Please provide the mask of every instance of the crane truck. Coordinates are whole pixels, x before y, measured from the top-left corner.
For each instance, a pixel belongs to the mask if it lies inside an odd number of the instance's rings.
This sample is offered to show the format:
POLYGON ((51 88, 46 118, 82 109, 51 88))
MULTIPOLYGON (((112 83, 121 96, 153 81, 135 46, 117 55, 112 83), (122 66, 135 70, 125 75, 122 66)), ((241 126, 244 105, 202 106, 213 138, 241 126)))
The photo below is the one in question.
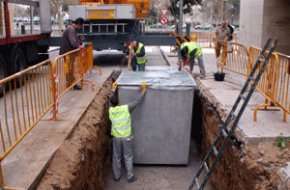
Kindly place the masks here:
MULTIPOLYGON (((86 22, 82 31, 79 35, 85 36, 87 41, 91 41, 94 45, 94 49, 98 50, 109 49, 113 49, 122 50, 125 42, 136 40, 140 41, 147 45, 170 45, 175 44, 175 39, 168 34, 150 34, 145 32, 145 20, 149 18, 150 4, 150 0, 79 0, 79 5, 75 5, 69 6, 69 15, 71 20, 81 17, 85 19, 86 22)), ((51 44, 53 45, 57 45, 58 40, 54 38, 51 44)))

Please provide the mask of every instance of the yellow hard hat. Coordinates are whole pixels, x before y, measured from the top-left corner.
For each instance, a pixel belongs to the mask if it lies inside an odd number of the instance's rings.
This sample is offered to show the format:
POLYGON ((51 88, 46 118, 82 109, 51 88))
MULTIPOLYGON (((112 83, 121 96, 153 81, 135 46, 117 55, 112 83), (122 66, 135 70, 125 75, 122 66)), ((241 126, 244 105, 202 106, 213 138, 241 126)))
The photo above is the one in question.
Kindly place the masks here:
POLYGON ((193 34, 190 36, 190 41, 197 41, 197 35, 193 34))

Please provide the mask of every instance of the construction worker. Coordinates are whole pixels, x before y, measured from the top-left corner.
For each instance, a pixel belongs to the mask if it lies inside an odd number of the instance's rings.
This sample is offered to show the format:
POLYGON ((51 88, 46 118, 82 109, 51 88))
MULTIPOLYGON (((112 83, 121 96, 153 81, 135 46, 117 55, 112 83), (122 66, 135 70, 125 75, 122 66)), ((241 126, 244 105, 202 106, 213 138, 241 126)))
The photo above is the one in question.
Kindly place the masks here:
MULTIPOLYGON (((142 93, 138 96, 137 100, 133 102, 126 105, 119 105, 117 93, 114 93, 110 99, 109 118, 112 124, 111 129, 111 134, 113 137, 113 155, 112 162, 113 174, 113 178, 115 181, 119 181, 121 177, 121 161, 123 156, 125 165, 127 172, 127 182, 131 183, 137 180, 136 176, 134 175, 133 168, 133 150, 131 118, 131 113, 142 100, 146 92, 147 86, 146 84, 141 86, 142 93)), ((113 91, 118 87, 114 82, 113 87, 113 91)))
POLYGON ((194 63, 197 62, 194 60, 197 60, 200 71, 200 77, 203 78, 205 77, 205 69, 203 61, 202 52, 202 48, 195 42, 183 42, 180 47, 181 57, 183 61, 183 63, 185 63, 189 62, 190 68, 190 72, 194 71, 193 70, 194 63))
POLYGON ((135 53, 134 53, 133 57, 137 58, 136 59, 138 71, 145 71, 145 67, 147 62, 147 58, 145 50, 145 48, 144 44, 141 43, 136 41, 133 41, 131 45, 132 45, 132 49, 133 48, 135 53))
POLYGON ((129 71, 131 70, 136 71, 137 67, 137 61, 135 55, 134 57, 134 53, 135 53, 131 42, 128 42, 124 43, 124 45, 125 50, 124 53, 125 53, 125 57, 124 60, 127 60, 127 67, 129 71))
MULTIPOLYGON (((59 55, 62 55, 76 49, 80 47, 81 44, 78 37, 77 36, 77 31, 81 29, 82 28, 84 23, 84 19, 82 18, 77 18, 71 25, 67 26, 67 27, 64 32, 63 35, 61 42, 60 48, 59 55)), ((76 60, 74 54, 70 55, 70 65, 71 69, 69 69, 69 71, 66 75, 67 88, 68 87, 75 81, 75 75, 74 77, 75 72, 75 68, 76 64, 75 62, 76 60)), ((81 89, 81 86, 77 84, 74 87, 74 89, 79 90, 81 89)))

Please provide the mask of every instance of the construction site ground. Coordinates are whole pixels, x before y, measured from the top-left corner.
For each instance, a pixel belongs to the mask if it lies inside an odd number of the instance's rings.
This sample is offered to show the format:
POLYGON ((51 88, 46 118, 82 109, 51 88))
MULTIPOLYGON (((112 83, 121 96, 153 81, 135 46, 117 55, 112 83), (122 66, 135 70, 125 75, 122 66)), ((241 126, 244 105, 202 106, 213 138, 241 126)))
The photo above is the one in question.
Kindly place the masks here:
MULTIPOLYGON (((102 85, 110 75, 113 70, 127 69, 125 67, 121 67, 119 62, 116 64, 109 63, 114 56, 111 53, 108 60, 94 68, 88 78, 96 84, 97 88, 93 93, 90 86, 86 85, 84 90, 80 91, 72 90, 62 97, 60 102, 59 111, 59 121, 49 121, 50 114, 49 112, 24 139, 8 156, 2 163, 4 174, 5 185, 10 187, 25 188, 35 188, 40 181, 39 189, 68 189, 72 183, 71 179, 79 174, 64 175, 66 171, 61 171, 60 165, 68 165, 67 168, 74 167, 72 163, 67 160, 56 160, 60 162, 58 166, 52 158, 59 147, 63 146, 65 139, 69 139, 75 131, 75 127, 79 122, 91 103, 93 101, 102 85), (55 171, 59 177, 53 177, 52 171, 55 171), (100 67, 102 70, 102 76, 99 72, 100 67)), ((246 147, 243 151, 242 156, 237 156, 239 162, 246 160, 244 174, 254 169, 253 173, 249 174, 249 178, 241 176, 235 177, 228 179, 235 182, 239 177, 244 180, 247 179, 249 184, 256 183, 255 179, 260 177, 261 184, 255 185, 255 189, 266 189, 280 183, 281 189, 286 189, 290 188, 290 156, 289 154, 290 144, 286 144, 286 149, 282 150, 272 144, 278 136, 290 137, 289 116, 287 122, 282 122, 282 112, 277 110, 263 111, 258 111, 258 121, 253 123, 253 108, 265 101, 257 91, 252 97, 239 123, 237 134, 238 138, 244 142, 246 147), (274 176, 276 179, 267 179, 274 176), (264 173, 265 170, 270 173, 264 173), (252 175, 256 176, 251 179, 252 175)), ((121 181, 117 183, 113 181, 110 166, 110 160, 107 160, 108 164, 107 172, 101 174, 106 175, 102 188, 96 187, 95 189, 160 189, 187 189, 200 163, 202 157, 198 152, 194 141, 192 141, 190 158, 190 162, 188 166, 149 166, 139 165, 135 166, 135 170, 138 180, 134 183, 128 185, 124 172, 121 181)), ((233 105, 246 78, 238 75, 227 72, 226 78, 224 82, 217 82, 213 80, 213 73, 217 71, 216 63, 213 49, 203 49, 204 60, 207 76, 203 79, 197 78, 199 86, 199 95, 204 97, 214 109, 217 117, 224 118, 233 105)), ((159 46, 146 49, 149 57, 148 65, 176 66, 177 60, 176 54, 170 53, 168 47, 161 47, 163 53, 166 59, 162 56, 159 46)), ((214 187, 208 186, 207 189, 234 189, 222 182, 222 176, 215 174, 212 180, 214 187)), ((212 141, 215 135, 207 133, 204 140, 212 141)), ((211 142, 208 142, 199 153, 203 156, 207 150, 208 146, 211 142)), ((218 121, 211 121, 210 115, 202 122, 210 124, 218 121)), ((227 171, 231 168, 240 167, 227 162, 228 166, 227 171)), ((197 64, 194 68, 194 75, 197 76, 199 72, 197 64)), ((238 189, 243 189, 244 184, 232 184, 237 185, 238 189)), ((99 182, 96 178, 91 184, 99 182)), ((210 130, 212 126, 205 125, 210 130)), ((222 173, 227 174, 226 168, 222 173)), ((204 113, 209 110, 203 109, 204 113)), ((104 98, 103 103, 108 100, 104 98)), ((193 133, 195 133, 195 128, 193 128, 193 133)), ((60 151, 56 155, 61 155, 60 151)), ((228 156, 226 151, 224 156, 228 156)), ((62 152, 66 151, 62 148, 62 152)), ((211 129, 214 131, 218 129, 211 129)))

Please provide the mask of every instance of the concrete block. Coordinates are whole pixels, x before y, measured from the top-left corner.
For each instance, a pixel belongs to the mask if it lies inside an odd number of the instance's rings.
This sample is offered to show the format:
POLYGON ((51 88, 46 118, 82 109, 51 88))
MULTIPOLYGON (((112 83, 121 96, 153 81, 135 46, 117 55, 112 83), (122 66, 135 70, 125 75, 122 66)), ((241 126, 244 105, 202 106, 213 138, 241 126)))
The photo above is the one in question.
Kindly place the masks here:
POLYGON ((147 82, 149 86, 145 97, 141 104, 132 112, 132 124, 134 140, 134 163, 143 164, 179 164, 183 165, 188 164, 189 158, 189 154, 191 127, 194 89, 196 84, 192 77, 185 72, 181 72, 167 67, 162 70, 155 70, 149 67, 147 72, 123 72, 117 81, 119 88, 119 94, 120 104, 127 104, 135 100, 139 93, 139 84, 142 82, 147 82))

